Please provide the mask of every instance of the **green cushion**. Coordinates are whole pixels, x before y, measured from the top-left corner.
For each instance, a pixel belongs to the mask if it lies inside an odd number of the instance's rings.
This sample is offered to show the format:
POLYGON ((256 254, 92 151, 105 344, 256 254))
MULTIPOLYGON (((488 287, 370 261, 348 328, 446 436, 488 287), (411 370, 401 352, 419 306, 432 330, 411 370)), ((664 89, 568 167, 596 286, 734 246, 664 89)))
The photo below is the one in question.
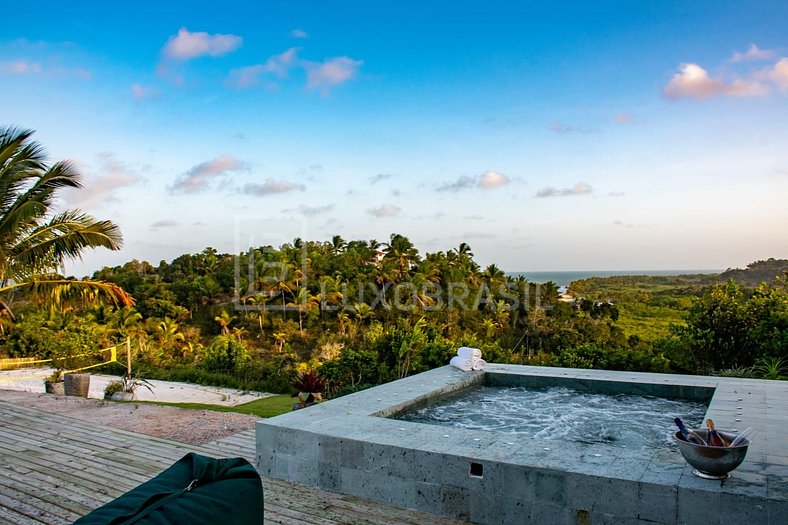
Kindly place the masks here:
POLYGON ((263 493, 261 480, 255 469, 247 460, 240 458, 217 459, 190 453, 157 476, 76 521, 74 525, 177 525, 214 525, 218 523, 231 523, 235 525, 263 524, 263 493))

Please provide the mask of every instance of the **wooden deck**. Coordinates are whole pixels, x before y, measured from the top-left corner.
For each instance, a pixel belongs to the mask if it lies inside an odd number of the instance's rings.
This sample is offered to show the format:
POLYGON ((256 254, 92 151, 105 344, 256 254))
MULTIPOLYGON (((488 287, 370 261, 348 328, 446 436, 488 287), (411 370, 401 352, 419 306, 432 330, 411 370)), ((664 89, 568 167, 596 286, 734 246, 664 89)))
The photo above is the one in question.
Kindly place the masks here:
MULTIPOLYGON (((0 524, 67 524, 156 475, 185 454, 191 451, 215 457, 244 457, 253 462, 255 453, 254 431, 248 431, 202 446, 194 446, 84 422, 71 418, 13 405, 0 399, 0 524)), ((266 524, 293 525, 457 525, 463 522, 324 491, 263 477, 266 524)))

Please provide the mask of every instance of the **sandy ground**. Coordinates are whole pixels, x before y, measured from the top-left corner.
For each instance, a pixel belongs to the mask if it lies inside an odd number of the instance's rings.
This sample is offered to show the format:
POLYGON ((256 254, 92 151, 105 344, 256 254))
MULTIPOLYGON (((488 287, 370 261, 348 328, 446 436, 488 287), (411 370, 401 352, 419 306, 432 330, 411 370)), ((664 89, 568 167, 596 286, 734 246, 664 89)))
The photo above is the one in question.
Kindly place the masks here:
MULTIPOLYGON (((149 380, 152 387, 152 391, 144 387, 137 388, 136 394, 137 400, 181 403, 185 402, 232 406, 270 396, 271 394, 256 392, 243 392, 232 389, 217 387, 212 387, 183 383, 149 380)), ((50 368, 27 368, 10 371, 0 371, 0 389, 44 393, 44 379, 54 371, 50 368)), ((103 399, 105 386, 111 381, 121 379, 117 376, 91 374, 88 398, 103 399)))
MULTIPOLYGON (((30 379, 30 370, 18 370, 11 372, 0 372, 0 401, 26 406, 47 412, 61 414, 81 420, 190 444, 200 445, 242 431, 253 428, 258 418, 251 415, 187 409, 130 402, 113 402, 103 400, 103 388, 106 383, 115 378, 111 376, 92 375, 89 398, 49 395, 44 393, 43 378, 48 374, 42 369, 32 370, 36 375, 30 379)), ((270 395, 263 393, 253 393, 181 383, 172 383, 161 381, 150 381, 155 386, 152 393, 143 388, 137 390, 139 400, 151 400, 167 402, 192 402, 222 405, 235 405, 270 395)))

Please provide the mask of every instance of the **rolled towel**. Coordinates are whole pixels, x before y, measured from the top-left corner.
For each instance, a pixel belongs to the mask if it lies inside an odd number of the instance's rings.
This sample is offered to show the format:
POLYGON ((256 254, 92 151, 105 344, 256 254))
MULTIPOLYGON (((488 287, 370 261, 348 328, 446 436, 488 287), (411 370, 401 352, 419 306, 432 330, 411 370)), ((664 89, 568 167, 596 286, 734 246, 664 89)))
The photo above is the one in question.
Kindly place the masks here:
POLYGON ((450 365, 455 367, 464 371, 472 371, 472 360, 463 358, 459 356, 454 356, 450 361, 450 365))
POLYGON ((469 360, 477 359, 481 359, 482 355, 480 350, 475 348, 465 347, 460 347, 457 352, 457 355, 466 359, 471 359, 469 360))
POLYGON ((477 359, 472 361, 472 370, 478 371, 479 370, 484 370, 484 369, 486 365, 487 364, 485 360, 481 359, 477 359))

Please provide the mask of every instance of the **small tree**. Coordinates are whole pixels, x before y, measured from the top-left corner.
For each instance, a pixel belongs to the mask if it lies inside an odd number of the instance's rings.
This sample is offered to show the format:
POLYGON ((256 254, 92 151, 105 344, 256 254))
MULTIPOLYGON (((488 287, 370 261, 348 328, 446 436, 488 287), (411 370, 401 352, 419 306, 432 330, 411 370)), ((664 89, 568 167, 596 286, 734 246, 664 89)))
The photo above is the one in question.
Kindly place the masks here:
POLYGON ((232 334, 216 336, 205 350, 202 361, 200 365, 204 369, 215 372, 225 372, 230 373, 238 371, 248 362, 249 358, 247 349, 243 341, 236 337, 232 334))

